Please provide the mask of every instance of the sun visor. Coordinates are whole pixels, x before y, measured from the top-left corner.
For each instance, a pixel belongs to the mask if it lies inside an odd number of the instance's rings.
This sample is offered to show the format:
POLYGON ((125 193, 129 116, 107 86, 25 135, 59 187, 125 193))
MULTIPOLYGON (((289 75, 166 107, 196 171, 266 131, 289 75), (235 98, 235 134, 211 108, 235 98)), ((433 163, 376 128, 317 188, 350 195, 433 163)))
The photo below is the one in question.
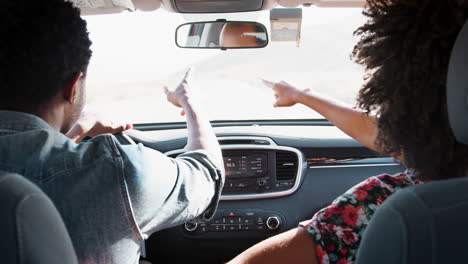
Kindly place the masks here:
POLYGON ((363 7, 365 4, 365 0, 278 0, 278 4, 284 7, 297 7, 301 5, 307 5, 305 6, 313 5, 321 7, 363 7))
POLYGON ((133 0, 134 7, 139 11, 154 11, 160 8, 161 6, 161 1, 159 0, 133 0))
POLYGON ((246 0, 242 1, 224 0, 171 0, 174 9, 181 13, 219 13, 236 12, 240 12, 257 11, 262 9, 263 4, 264 0, 246 0))
POLYGON ((133 11, 137 10, 146 11, 152 11, 158 9, 161 5, 160 0, 97 0, 71 0, 75 5, 81 9, 81 15, 95 15, 108 14, 119 13, 125 11, 133 11))
POLYGON ((290 41, 295 42, 299 48, 301 36, 302 18, 302 9, 298 8, 275 8, 270 11, 271 37, 271 41, 290 41))
POLYGON ((119 13, 125 10, 130 10, 134 12, 135 8, 131 0, 71 0, 75 5, 81 9, 81 14, 84 15, 110 14, 115 13, 119 13))

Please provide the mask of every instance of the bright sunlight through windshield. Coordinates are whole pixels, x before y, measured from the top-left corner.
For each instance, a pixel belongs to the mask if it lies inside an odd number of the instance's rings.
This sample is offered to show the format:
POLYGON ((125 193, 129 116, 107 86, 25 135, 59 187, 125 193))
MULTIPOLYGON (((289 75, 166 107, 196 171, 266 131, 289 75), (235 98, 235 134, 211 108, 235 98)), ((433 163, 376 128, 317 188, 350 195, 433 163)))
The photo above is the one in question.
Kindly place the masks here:
POLYGON ((206 112, 211 120, 322 119, 320 115, 302 106, 278 109, 273 107, 274 98, 272 91, 261 83, 262 78, 274 81, 285 80, 301 88, 310 88, 351 104, 355 104, 355 97, 363 82, 363 70, 349 59, 356 39, 353 35, 354 30, 365 22, 361 9, 353 8, 344 9, 311 7, 303 8, 302 39, 299 47, 293 42, 271 42, 266 48, 260 49, 232 50, 227 51, 183 49, 176 47, 174 39, 176 26, 189 21, 204 21, 225 18, 229 20, 258 21, 270 29, 269 11, 247 13, 207 15, 183 15, 160 10, 148 13, 127 13, 123 14, 85 17, 93 44, 93 55, 87 78, 88 110, 100 113, 110 118, 136 123, 180 122, 186 120, 180 116, 180 111, 166 101, 162 86, 175 87, 188 67, 194 67, 191 85, 194 92, 202 102, 206 112))

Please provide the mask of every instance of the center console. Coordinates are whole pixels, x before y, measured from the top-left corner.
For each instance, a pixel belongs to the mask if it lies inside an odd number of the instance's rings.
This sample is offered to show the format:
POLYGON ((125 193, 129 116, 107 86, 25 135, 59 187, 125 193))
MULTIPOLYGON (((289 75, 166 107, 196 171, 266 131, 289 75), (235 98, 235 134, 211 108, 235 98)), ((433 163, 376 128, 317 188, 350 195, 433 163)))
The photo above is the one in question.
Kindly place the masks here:
POLYGON ((226 180, 223 192, 223 200, 232 200, 247 199, 266 198, 286 195, 290 192, 294 192, 294 185, 298 182, 299 162, 299 157, 295 152, 276 149, 266 149, 262 148, 258 149, 247 148, 239 149, 234 149, 224 148, 223 153, 226 175, 226 180))
POLYGON ((217 212, 216 216, 209 222, 200 224, 192 222, 186 222, 184 226, 184 230, 187 235, 197 236, 204 235, 205 238, 209 238, 224 234, 229 232, 230 234, 237 233, 242 233, 249 232, 249 234, 254 233, 258 234, 260 237, 278 231, 284 222, 284 218, 280 213, 272 211, 268 211, 257 209, 250 209, 248 210, 224 210, 217 212))
MULTIPOLYGON (((270 138, 244 137, 229 137, 227 138, 219 138, 222 150, 226 175, 226 179, 222 194, 221 200, 244 200, 273 198, 292 194, 299 188, 305 163, 302 152, 294 148, 278 146, 270 138)), ((286 218, 278 212, 251 208, 243 210, 224 210, 218 211, 212 220, 206 223, 187 222, 183 227, 184 234, 196 238, 213 238, 222 237, 227 233, 232 237, 241 237, 247 234, 249 237, 256 236, 266 236, 279 231, 286 218)), ((185 150, 179 150, 166 153, 167 156, 175 157, 185 150)))
MULTIPOLYGON (((304 160, 302 152, 294 148, 288 147, 278 146, 270 138, 254 137, 228 137, 224 138, 219 138, 222 150, 226 174, 226 179, 222 195, 221 200, 243 200, 271 198, 289 195, 293 193, 298 189, 301 182, 303 169, 306 164, 304 160)), ((185 151, 183 150, 176 150, 165 153, 173 158, 185 151)))

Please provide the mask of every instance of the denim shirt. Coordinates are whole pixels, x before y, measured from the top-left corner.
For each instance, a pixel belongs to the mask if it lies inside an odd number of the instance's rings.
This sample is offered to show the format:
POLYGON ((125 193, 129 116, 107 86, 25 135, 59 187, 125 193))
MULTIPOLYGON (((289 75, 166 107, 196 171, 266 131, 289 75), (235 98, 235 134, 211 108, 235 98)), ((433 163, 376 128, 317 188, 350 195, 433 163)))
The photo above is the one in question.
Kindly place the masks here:
POLYGON ((17 173, 25 177, 39 186, 51 199, 61 214, 70 235, 80 263, 138 263, 141 242, 156 231, 177 225, 194 218, 199 221, 210 219, 215 212, 224 182, 224 176, 207 154, 201 151, 190 152, 173 159, 167 157, 159 152, 140 145, 120 145, 112 135, 102 135, 83 143, 77 144, 51 127, 44 121, 36 116, 18 112, 0 111, 0 170, 17 173))

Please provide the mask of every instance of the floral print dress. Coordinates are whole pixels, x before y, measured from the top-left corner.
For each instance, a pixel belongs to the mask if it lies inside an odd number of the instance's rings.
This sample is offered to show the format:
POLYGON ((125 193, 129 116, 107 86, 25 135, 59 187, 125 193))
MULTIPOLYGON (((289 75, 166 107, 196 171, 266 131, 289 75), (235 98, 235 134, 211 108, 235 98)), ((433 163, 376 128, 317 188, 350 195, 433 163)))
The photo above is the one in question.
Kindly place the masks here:
POLYGON ((354 263, 361 238, 371 218, 375 212, 389 196, 402 188, 423 183, 414 174, 408 173, 403 173, 395 175, 390 175, 386 174, 379 176, 370 178, 353 187, 341 196, 336 199, 331 205, 317 212, 311 220, 300 223, 311 235, 317 245, 316 251, 319 263, 324 264, 332 263, 343 264, 354 263))

